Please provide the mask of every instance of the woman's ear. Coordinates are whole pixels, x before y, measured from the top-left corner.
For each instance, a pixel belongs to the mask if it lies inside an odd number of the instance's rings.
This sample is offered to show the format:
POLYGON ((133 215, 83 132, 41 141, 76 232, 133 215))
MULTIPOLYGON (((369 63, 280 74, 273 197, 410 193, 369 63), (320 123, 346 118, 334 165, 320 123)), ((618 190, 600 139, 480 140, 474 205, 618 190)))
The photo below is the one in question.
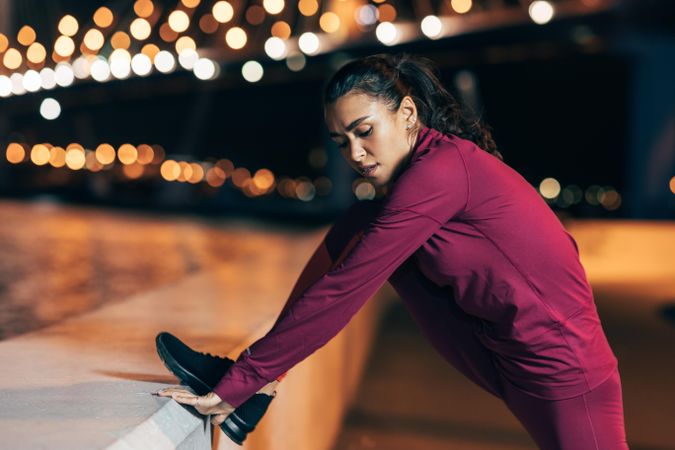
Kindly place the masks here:
POLYGON ((399 114, 401 115, 401 119, 406 123, 414 124, 417 120, 417 109, 412 97, 406 95, 402 100, 399 107, 399 114))

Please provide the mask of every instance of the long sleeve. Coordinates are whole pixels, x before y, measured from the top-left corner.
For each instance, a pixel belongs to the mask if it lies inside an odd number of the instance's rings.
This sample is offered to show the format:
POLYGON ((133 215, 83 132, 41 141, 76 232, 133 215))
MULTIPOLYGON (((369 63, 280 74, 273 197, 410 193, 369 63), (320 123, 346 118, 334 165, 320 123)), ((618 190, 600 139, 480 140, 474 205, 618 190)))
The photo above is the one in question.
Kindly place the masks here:
POLYGON ((279 314, 277 321, 283 317, 285 310, 290 307, 305 290, 334 266, 340 263, 348 254, 355 244, 360 238, 364 229, 371 220, 382 199, 355 201, 332 225, 299 276, 286 303, 279 314))
POLYGON ((241 404, 263 386, 307 357, 336 335, 362 306, 384 283, 397 268, 446 222, 463 211, 468 201, 469 191, 466 168, 459 149, 452 144, 418 149, 365 229, 360 239, 344 259, 303 292, 297 300, 288 306, 268 333, 249 347, 223 377, 214 390, 219 397, 235 407, 241 404))

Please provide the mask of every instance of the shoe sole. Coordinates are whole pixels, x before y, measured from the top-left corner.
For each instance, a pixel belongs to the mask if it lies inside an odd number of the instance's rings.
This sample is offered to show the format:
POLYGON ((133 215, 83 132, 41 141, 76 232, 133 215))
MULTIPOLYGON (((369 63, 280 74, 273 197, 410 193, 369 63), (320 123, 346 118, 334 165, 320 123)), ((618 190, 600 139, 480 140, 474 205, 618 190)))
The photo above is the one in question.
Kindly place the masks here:
MULTIPOLYGON (((204 391, 209 392, 213 389, 174 359, 164 344, 159 334, 156 338, 156 348, 159 356, 165 367, 177 377, 181 382, 185 383, 195 391, 194 385, 201 387, 204 391)), ((247 433, 242 430, 239 426, 230 419, 230 415, 235 415, 233 411, 220 426, 221 429, 232 441, 241 446, 246 437, 247 433), (222 427, 226 425, 232 429, 222 427), (244 436, 241 438, 237 435, 244 436)))

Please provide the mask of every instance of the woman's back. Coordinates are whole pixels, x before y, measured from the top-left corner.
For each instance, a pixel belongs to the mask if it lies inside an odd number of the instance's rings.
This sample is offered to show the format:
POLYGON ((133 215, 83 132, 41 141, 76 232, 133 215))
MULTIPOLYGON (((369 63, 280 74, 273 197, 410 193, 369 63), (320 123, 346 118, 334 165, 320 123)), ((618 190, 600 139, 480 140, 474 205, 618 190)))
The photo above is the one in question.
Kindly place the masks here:
POLYGON ((411 162, 393 188, 391 198, 383 200, 384 208, 408 210, 433 218, 440 225, 413 255, 421 273, 437 285, 446 287, 463 310, 481 320, 476 332, 486 346, 502 357, 504 373, 526 390, 540 395, 560 398, 585 391, 601 381, 617 363, 605 340, 575 241, 536 190, 515 170, 467 140, 427 128, 429 134, 420 138, 411 162), (585 377, 587 366, 602 369, 592 371, 599 379, 585 377), (455 205, 455 212, 444 216, 443 204, 455 205), (585 341, 586 345, 575 350, 569 345, 573 341, 585 341), (423 192, 433 188, 437 192, 423 192))

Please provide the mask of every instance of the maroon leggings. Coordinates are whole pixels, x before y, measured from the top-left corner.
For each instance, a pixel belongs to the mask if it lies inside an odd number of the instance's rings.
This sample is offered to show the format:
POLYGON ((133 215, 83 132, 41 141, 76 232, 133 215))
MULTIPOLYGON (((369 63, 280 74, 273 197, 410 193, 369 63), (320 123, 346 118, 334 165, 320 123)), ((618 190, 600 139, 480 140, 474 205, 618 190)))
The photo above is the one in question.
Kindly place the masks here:
POLYGON ((608 450, 629 449, 625 433, 620 374, 617 367, 604 382, 586 394, 563 400, 543 400, 524 393, 505 380, 502 384, 503 388, 503 399, 507 406, 523 425, 541 449, 608 450))

